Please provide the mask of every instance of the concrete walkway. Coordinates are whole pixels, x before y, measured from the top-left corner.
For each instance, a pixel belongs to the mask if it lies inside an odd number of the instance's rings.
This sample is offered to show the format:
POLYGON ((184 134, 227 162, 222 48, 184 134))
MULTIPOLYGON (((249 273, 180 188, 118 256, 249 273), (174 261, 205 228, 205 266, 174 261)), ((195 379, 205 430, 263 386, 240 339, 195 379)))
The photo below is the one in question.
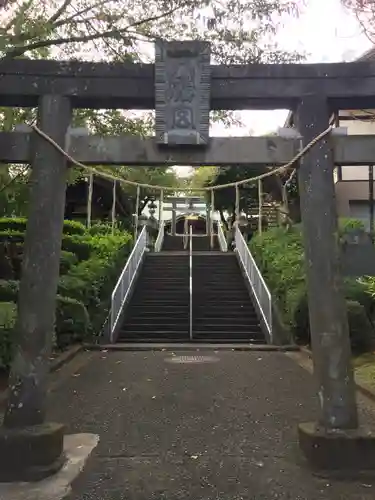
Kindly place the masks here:
MULTIPOLYGON (((375 487, 367 482, 349 483, 324 480, 314 477, 303 461, 298 450, 296 428, 299 422, 314 419, 317 410, 312 377, 285 354, 262 352, 193 352, 173 354, 166 352, 93 352, 80 355, 66 374, 62 369, 59 381, 50 395, 50 418, 67 423, 69 432, 99 434, 100 440, 81 474, 74 482, 66 500, 269 500, 273 499, 308 500, 374 500, 375 487), (191 359, 179 356, 213 356, 209 363, 190 363, 191 359)), ((375 407, 361 399, 361 415, 367 424, 375 425, 375 407)))

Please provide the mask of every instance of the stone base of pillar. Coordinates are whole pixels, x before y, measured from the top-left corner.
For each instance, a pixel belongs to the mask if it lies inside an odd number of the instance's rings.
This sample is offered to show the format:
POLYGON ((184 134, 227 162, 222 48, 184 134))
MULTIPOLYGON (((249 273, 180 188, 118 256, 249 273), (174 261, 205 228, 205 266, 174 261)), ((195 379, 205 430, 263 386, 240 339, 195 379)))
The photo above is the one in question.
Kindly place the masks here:
POLYGON ((63 450, 64 440, 64 425, 53 423, 46 423, 44 424, 30 427, 20 428, 0 428, 0 482, 33 482, 41 480, 57 472, 64 464, 65 458, 63 450))
POLYGON ((307 422, 299 425, 298 431, 300 448, 304 455, 315 472, 324 477, 331 476, 348 479, 357 477, 370 475, 375 477, 375 433, 371 431, 361 428, 350 430, 340 430, 328 431, 319 427, 317 423, 313 422, 307 422))

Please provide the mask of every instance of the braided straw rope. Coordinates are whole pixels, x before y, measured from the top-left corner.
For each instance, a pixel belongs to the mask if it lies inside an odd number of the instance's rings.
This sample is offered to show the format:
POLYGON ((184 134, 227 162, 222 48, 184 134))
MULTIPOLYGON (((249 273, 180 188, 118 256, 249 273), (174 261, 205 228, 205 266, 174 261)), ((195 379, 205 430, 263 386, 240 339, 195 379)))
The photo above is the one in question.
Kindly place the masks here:
MULTIPOLYGON (((73 158, 50 137, 37 126, 33 124, 31 126, 34 131, 52 145, 75 166, 82 168, 91 173, 106 179, 133 186, 157 190, 172 191, 186 191, 186 189, 179 189, 174 187, 170 187, 145 183, 140 183, 133 181, 127 180, 117 176, 97 170, 93 167, 85 165, 73 158)), ((322 132, 317 136, 298 153, 294 158, 284 165, 273 169, 257 176, 234 182, 209 187, 195 188, 191 191, 200 192, 205 192, 243 185, 257 182, 266 178, 283 172, 287 170, 299 160, 316 144, 331 132, 334 126, 329 126, 326 130, 322 132)))

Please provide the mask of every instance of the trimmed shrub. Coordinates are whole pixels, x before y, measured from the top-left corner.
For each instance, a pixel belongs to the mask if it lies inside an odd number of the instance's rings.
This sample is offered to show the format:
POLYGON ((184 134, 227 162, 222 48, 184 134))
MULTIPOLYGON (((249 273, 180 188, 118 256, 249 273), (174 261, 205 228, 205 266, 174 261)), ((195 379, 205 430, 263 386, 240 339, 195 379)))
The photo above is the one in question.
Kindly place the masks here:
POLYGON ((82 235, 86 234, 86 229, 85 225, 80 222, 72 220, 64 220, 63 233, 69 235, 82 235))
POLYGON ((348 315, 351 343, 353 351, 357 353, 364 352, 370 350, 374 344, 374 333, 372 325, 366 313, 364 306, 358 302, 349 300, 347 302, 348 315))
MULTIPOLYGON (((88 259, 94 247, 92 243, 91 244, 91 239, 86 236, 74 235, 63 235, 62 242, 62 250, 76 254, 79 260, 84 260, 88 259)), ((25 233, 18 231, 13 231, 10 230, 6 231, 0 231, 0 242, 7 242, 24 243, 25 233)))
MULTIPOLYGON (((56 345, 61 350, 67 346, 81 341, 87 336, 90 331, 90 322, 88 313, 84 305, 76 300, 65 297, 58 296, 57 298, 55 335, 56 345)), ((8 368, 12 358, 12 333, 16 319, 17 307, 13 301, 0 302, 0 368, 8 368)))
POLYGON ((19 289, 19 282, 14 280, 0 280, 0 302, 17 302, 17 300, 19 289))
POLYGON ((88 313, 83 303, 77 300, 67 297, 57 296, 56 321, 56 344, 59 349, 63 349, 69 345, 80 342, 87 336, 90 331, 90 322, 88 313))
POLYGON ((7 369, 9 368, 12 359, 13 351, 13 347, 12 336, 15 323, 16 319, 16 305, 12 302, 0 302, 0 368, 7 369))
MULTIPOLYGON (((27 223, 27 218, 0 218, 0 232, 5 231, 5 232, 12 231, 21 232, 25 232, 27 223)), ((82 223, 75 221, 65 219, 63 229, 64 234, 73 235, 78 234, 82 235, 86 233, 86 227, 82 223)))
MULTIPOLYGON (((8 273, 1 272, 1 265, 0 268, 0 279, 13 279, 18 280, 21 278, 21 274, 23 255, 20 253, 12 258, 12 260, 8 259, 11 266, 10 268, 12 272, 7 274, 8 273)), ((74 253, 63 251, 61 251, 60 262, 60 275, 66 274, 72 266, 74 266, 78 262, 78 258, 74 253)))
POLYGON ((100 235, 107 235, 112 234, 112 225, 107 223, 96 223, 93 225, 87 230, 89 234, 93 236, 100 235))
POLYGON ((131 251, 132 243, 132 237, 129 233, 125 232, 118 232, 114 234, 105 234, 107 235, 99 234, 91 237, 90 241, 96 255, 105 258, 111 259, 116 258, 117 253, 122 251, 122 249, 126 251, 131 251))
POLYGON ((0 218, 0 231, 15 231, 24 232, 26 229, 27 218, 9 218, 4 217, 0 218))
POLYGON ((132 239, 128 232, 116 235, 107 235, 109 236, 97 235, 91 239, 91 244, 93 248, 93 254, 90 259, 83 261, 72 267, 67 275, 61 277, 58 290, 60 295, 72 298, 82 302, 87 309, 90 317, 90 321, 94 332, 98 332, 104 322, 109 309, 110 300, 110 296, 123 267, 130 252, 132 239))
MULTIPOLYGON (((304 251, 302 241, 302 235, 300 229, 294 227, 288 230, 280 228, 271 229, 262 235, 256 235, 251 241, 249 246, 256 261, 272 293, 274 301, 281 315, 283 322, 288 325, 296 340, 302 342, 310 341, 307 288, 304 264, 304 251)), ((363 338, 357 341, 359 337, 358 329, 363 328, 363 335, 367 337, 369 344, 372 340, 372 327, 370 319, 374 314, 375 302, 361 280, 346 278, 344 282, 344 291, 348 304, 348 312, 353 348, 357 349, 366 344, 363 338), (358 306, 352 304, 353 302, 361 306, 361 313, 358 312, 358 306), (367 324, 363 319, 363 313, 367 319, 367 324)), ((344 232, 354 227, 358 227, 355 221, 350 220, 342 222, 341 227, 344 232)))
MULTIPOLYGON (((93 331, 99 332, 108 313, 110 301, 110 295, 130 252, 132 239, 128 233, 119 233, 114 235, 97 235, 93 237, 76 235, 63 235, 63 246, 66 250, 62 251, 60 270, 67 273, 61 276, 59 281, 56 314, 56 344, 60 349, 72 343, 80 341, 93 331), (68 252, 68 248, 75 251, 68 252)), ((14 280, 0 280, 0 301, 9 302, 17 302, 19 287, 19 282, 14 280)))
POLYGON ((76 255, 79 261, 90 259, 89 258, 91 254, 94 249, 94 245, 92 244, 91 239, 86 236, 73 235, 71 236, 67 235, 63 235, 62 244, 62 250, 73 253, 76 255))
POLYGON ((0 230, 0 242, 6 242, 23 243, 24 241, 24 232, 17 230, 0 230))
POLYGON ((340 218, 338 222, 338 227, 340 236, 341 235, 343 235, 351 230, 355 229, 360 230, 365 230, 365 226, 364 224, 361 220, 350 218, 340 218))
POLYGON ((9 257, 6 247, 4 243, 0 243, 0 278, 3 279, 13 279, 14 277, 14 273, 11 259, 9 257))
POLYGON ((60 275, 66 274, 72 267, 78 263, 78 257, 73 253, 62 250, 61 252, 60 261, 60 275))
POLYGON ((111 259, 94 256, 93 257, 74 266, 66 276, 61 277, 59 284, 59 293, 64 296, 71 297, 81 301, 89 308, 96 307, 100 302, 100 293, 107 276, 111 274, 111 270, 115 265, 115 258, 111 259))
POLYGON ((83 302, 86 307, 94 306, 94 307, 98 305, 98 301, 93 300, 95 297, 95 290, 93 290, 90 282, 75 276, 71 276, 69 273, 66 275, 61 277, 59 281, 58 290, 59 295, 66 297, 72 298, 83 302))

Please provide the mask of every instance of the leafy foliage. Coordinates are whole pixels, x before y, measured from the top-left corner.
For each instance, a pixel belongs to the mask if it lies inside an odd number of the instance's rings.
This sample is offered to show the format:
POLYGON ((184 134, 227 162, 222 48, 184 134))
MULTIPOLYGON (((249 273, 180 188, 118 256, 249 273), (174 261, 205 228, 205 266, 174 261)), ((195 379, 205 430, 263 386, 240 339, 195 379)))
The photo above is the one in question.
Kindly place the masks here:
POLYGON ((372 43, 374 43, 375 37, 375 3, 371 0, 340 0, 346 9, 354 15, 361 26, 363 31, 367 36, 372 43))
MULTIPOLYGON (((190 189, 210 186, 223 185, 240 181, 257 176, 265 171, 264 167, 248 166, 227 166, 223 167, 200 167, 195 170, 190 182, 190 189)), ((236 192, 235 187, 229 187, 218 190, 215 190, 215 208, 220 212, 223 220, 223 212, 227 212, 233 219, 235 214, 236 192)), ((248 213, 251 207, 258 203, 258 182, 239 186, 239 210, 248 213)), ((274 176, 263 181, 264 200, 279 200, 281 197, 281 186, 279 177, 274 176)), ((208 192, 207 197, 211 196, 208 192)))
POLYGON ((141 45, 159 38, 161 32, 166 39, 180 39, 193 38, 211 41, 215 60, 219 62, 234 63, 269 61, 276 62, 295 60, 299 55, 281 52, 272 40, 285 15, 296 15, 298 3, 292 0, 228 0, 223 3, 218 0, 211 2, 204 0, 150 0, 146 6, 133 0, 48 0, 13 0, 6 11, 2 13, 3 25, 0 31, 0 51, 5 59, 20 57, 47 57, 53 50, 59 58, 69 57, 90 58, 101 57, 105 60, 140 60, 144 58, 140 50, 141 45))
POLYGON ((83 303, 77 300, 67 297, 57 296, 56 321, 56 344, 59 349, 62 349, 74 343, 80 342, 87 337, 90 332, 91 325, 89 315, 87 310, 83 303))
POLYGON ((95 235, 90 238, 90 243, 92 250, 92 254, 90 258, 79 263, 75 266, 64 276, 60 278, 59 289, 59 294, 63 296, 72 298, 84 304, 88 311, 93 331, 97 334, 104 321, 109 309, 110 294, 131 250, 132 237, 127 233, 123 232, 113 235, 105 235, 99 234, 95 235))
MULTIPOLYGON (((284 323, 293 333, 297 340, 305 342, 309 341, 309 329, 307 289, 304 252, 301 232, 299 228, 294 227, 288 230, 280 228, 270 229, 261 235, 257 235, 251 240, 250 249, 272 294, 274 300, 281 314, 284 323)), ((344 282, 344 290, 347 301, 350 329, 353 349, 367 349, 373 341, 373 327, 370 321, 374 317, 375 301, 370 297, 368 281, 366 286, 363 281, 346 278, 344 282)), ((353 221, 343 221, 340 225, 342 231, 357 224, 353 221)))
MULTIPOLYGON (((26 230, 27 218, 17 217, 10 218, 8 217, 0 218, 0 231, 8 231, 6 230, 15 231, 20 231, 22 232, 26 230)), ((76 221, 65 220, 63 227, 63 233, 65 234, 72 235, 77 234, 81 235, 85 234, 86 230, 84 225, 76 221)))
MULTIPOLYGON (((153 47, 148 44, 159 39, 162 32, 164 39, 199 39, 211 42, 214 63, 278 62, 291 62, 300 60, 300 55, 294 52, 283 52, 277 47, 275 35, 285 16, 297 15, 297 0, 227 0, 223 3, 219 0, 151 0, 147 5, 131 0, 11 0, 0 13, 0 61, 21 58, 37 59, 41 58, 116 61, 150 61, 153 55, 153 47)), ((117 135, 125 132, 142 136, 151 135, 154 122, 153 114, 144 112, 140 115, 120 110, 93 110, 83 109, 74 111, 73 126, 85 126, 93 133, 104 135, 117 135)), ((27 215, 28 200, 27 195, 28 166, 0 166, 0 215, 27 215)), ((163 167, 153 168, 133 168, 125 166, 118 170, 119 175, 131 180, 169 186, 179 186, 174 172, 163 167)), ((0 126, 2 130, 11 130, 18 124, 36 122, 36 109, 0 108, 0 126)), ((229 112, 211 112, 212 121, 221 121, 227 125, 238 122, 236 115, 229 112)), ((124 189, 130 198, 128 213, 133 213, 135 205, 135 189, 130 187, 124 189)), ((82 178, 83 172, 75 168, 70 170, 69 182, 73 183, 82 178)), ((154 192, 142 190, 141 212, 154 192)))
POLYGON ((12 357, 12 334, 15 323, 16 317, 16 305, 12 302, 0 302, 0 368, 4 369, 9 367, 12 357))
MULTIPOLYGON (((85 229, 85 234, 64 235, 63 244, 75 252, 61 251, 60 270, 61 274, 58 289, 56 313, 56 344, 57 348, 63 348, 72 343, 81 341, 94 333, 99 333, 109 310, 111 292, 131 250, 132 244, 132 236, 124 231, 117 231, 113 234, 108 232, 108 226, 101 225, 102 231, 91 235, 85 229)), ((5 275, 0 274, 0 321, 1 319, 2 303, 11 303, 13 310, 18 299, 20 274, 11 272, 18 279, 8 279, 5 275)), ((0 219, 0 227, 5 229, 1 232, 4 237, 11 235, 18 240, 23 240, 24 232, 18 229, 26 228, 26 221, 22 219, 0 219)), ((0 332, 0 366, 8 364, 11 358, 11 331, 13 327, 13 321, 9 327, 4 328, 4 332, 0 332)), ((64 228, 68 231, 76 232, 82 229, 80 225, 69 221, 65 221, 64 228)), ((17 248, 21 259, 23 247, 21 243, 17 248)), ((3 269, 0 257, 0 273, 3 269)), ((10 324, 6 311, 7 325, 10 324)), ((7 312, 10 307, 4 306, 7 312)))

